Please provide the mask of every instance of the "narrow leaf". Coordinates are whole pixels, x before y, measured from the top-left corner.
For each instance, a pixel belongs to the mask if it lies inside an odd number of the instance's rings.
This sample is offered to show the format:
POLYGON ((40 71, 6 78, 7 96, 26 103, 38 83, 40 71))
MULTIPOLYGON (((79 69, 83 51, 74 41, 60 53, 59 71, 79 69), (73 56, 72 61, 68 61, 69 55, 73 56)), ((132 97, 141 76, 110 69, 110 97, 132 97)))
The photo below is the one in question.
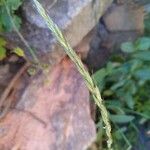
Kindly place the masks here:
POLYGON ((134 120, 135 117, 130 115, 110 115, 110 119, 115 123, 119 123, 122 124, 132 122, 130 121, 134 120))

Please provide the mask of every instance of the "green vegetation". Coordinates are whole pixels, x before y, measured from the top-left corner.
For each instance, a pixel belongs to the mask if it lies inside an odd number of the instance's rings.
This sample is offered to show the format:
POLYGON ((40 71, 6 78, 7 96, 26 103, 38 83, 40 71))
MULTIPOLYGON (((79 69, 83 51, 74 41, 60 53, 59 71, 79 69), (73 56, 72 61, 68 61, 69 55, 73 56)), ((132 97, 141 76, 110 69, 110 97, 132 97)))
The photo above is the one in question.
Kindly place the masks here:
MULTIPOLYGON (((35 53, 28 43, 24 38, 20 32, 19 33, 19 29, 21 24, 21 19, 17 14, 17 12, 20 6, 22 5, 23 1, 24 0, 0 0, 0 32, 9 32, 13 30, 15 31, 30 53, 33 59, 34 60, 30 60, 34 63, 39 63, 39 61, 35 53)), ((0 60, 4 59, 5 58, 6 50, 1 45, 0 50, 0 54, 2 58, 0 60)), ((14 51, 16 52, 17 50, 17 54, 19 57, 21 52, 22 53, 21 55, 25 54, 24 53, 23 50, 16 48, 18 49, 14 51), (19 52, 19 55, 18 54, 19 52)))
POLYGON ((6 56, 6 48, 5 50, 6 41, 2 38, 0 38, 0 61, 4 59, 6 56))
POLYGON ((21 23, 21 19, 17 16, 16 11, 17 9, 18 11, 19 6, 22 4, 23 0, 0 0, 0 32, 5 31, 12 31, 13 27, 12 22, 11 24, 11 19, 7 12, 7 10, 5 6, 7 6, 10 11, 10 13, 17 28, 19 28, 21 23))
POLYGON ((7 44, 6 40, 0 37, 0 61, 4 60, 7 56, 8 53, 13 53, 20 57, 25 57, 24 51, 20 48, 18 47, 13 48, 10 52, 7 52, 6 45, 7 44))
MULTIPOLYGON (((145 130, 149 130, 147 124, 149 124, 150 116, 150 97, 149 93, 150 85, 150 23, 150 15, 147 15, 145 22, 145 35, 134 42, 127 42, 122 44, 121 47, 123 54, 113 56, 111 60, 107 64, 105 67, 99 70, 94 74, 93 73, 93 78, 96 83, 95 84, 86 70, 80 59, 73 50, 70 46, 57 26, 45 12, 41 5, 36 0, 32 0, 34 1, 41 16, 43 17, 49 28, 62 46, 63 46, 65 51, 74 63, 83 77, 88 88, 93 96, 93 98, 98 107, 97 116, 97 127, 98 131, 97 138, 97 144, 99 148, 104 150, 107 147, 111 150, 112 140, 112 135, 114 140, 113 146, 114 150, 121 150, 131 149, 135 145, 141 148, 142 144, 138 140, 139 135, 140 131, 140 126, 144 126, 145 130), (111 127, 109 121, 109 117, 111 118, 113 130, 111 136, 111 127), (103 97, 105 100, 105 106, 100 94, 99 88, 102 93, 103 97), (105 137, 107 134, 107 146, 106 145, 105 137), (105 125, 106 135, 103 132, 104 127, 105 125), (107 109, 110 112, 108 117, 107 109), (101 112, 102 119, 100 119, 100 114, 101 112)), ((5 31, 11 31, 14 29, 28 48, 35 61, 38 62, 38 60, 30 47, 18 30, 20 26, 21 20, 17 15, 16 11, 22 3, 23 0, 0 0, 0 32, 5 31)), ((4 39, 0 38, 0 61, 7 57, 7 52, 5 48, 7 43, 4 39)), ((17 54, 18 56, 22 57, 26 56, 21 48, 15 48, 12 52, 17 54)), ((33 69, 30 73, 34 73, 33 69)))
MULTIPOLYGON (((0 32, 6 32, 4 31, 8 32, 13 30, 14 29, 14 25, 16 30, 20 28, 21 20, 19 16, 17 16, 16 12, 21 5, 23 1, 24 0, 0 0, 0 32)), ((4 38, 1 38, 0 36, 0 61, 6 58, 7 56, 7 51, 5 47, 7 43, 4 38)), ((23 50, 19 48, 15 48, 12 52, 17 54, 19 56, 23 57, 25 56, 23 50)))
MULTIPOLYGON (((107 63, 105 67, 97 71, 93 76, 93 77, 102 93, 102 95, 105 100, 105 104, 108 111, 109 109, 110 118, 113 124, 112 128, 112 133, 114 142, 113 147, 116 150, 126 150, 126 149, 130 150, 135 145, 139 147, 139 149, 143 150, 144 146, 139 142, 140 127, 143 126, 147 132, 149 129, 148 127, 150 119, 150 59, 150 34, 146 31, 150 31, 150 25, 149 27, 150 21, 149 16, 147 16, 145 22, 145 35, 139 38, 134 42, 127 42, 122 44, 121 47, 123 54, 113 56, 109 62, 107 63)), ((97 125, 98 129, 98 136, 97 143, 100 149, 105 149, 104 140, 104 135, 102 134, 103 130, 101 121, 98 116, 98 121, 97 125)))

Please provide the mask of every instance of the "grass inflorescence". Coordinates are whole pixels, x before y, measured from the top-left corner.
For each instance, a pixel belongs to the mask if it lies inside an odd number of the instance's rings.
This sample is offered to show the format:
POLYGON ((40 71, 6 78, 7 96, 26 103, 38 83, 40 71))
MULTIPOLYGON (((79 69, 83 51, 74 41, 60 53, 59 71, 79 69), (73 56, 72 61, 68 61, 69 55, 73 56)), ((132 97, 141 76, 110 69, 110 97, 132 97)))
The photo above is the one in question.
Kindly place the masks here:
POLYGON ((102 100, 100 92, 98 88, 91 77, 89 73, 85 68, 85 67, 82 62, 78 55, 76 53, 72 48, 63 35, 60 29, 59 28, 52 20, 48 15, 45 10, 42 6, 37 0, 33 0, 38 12, 43 18, 48 27, 61 45, 64 49, 66 53, 74 63, 76 66, 78 70, 84 79, 85 81, 85 83, 91 93, 96 104, 100 109, 102 118, 105 126, 106 134, 108 138, 107 143, 108 149, 112 149, 111 147, 113 142, 111 134, 111 125, 110 125, 108 113, 106 108, 104 104, 103 105, 103 100, 102 100))

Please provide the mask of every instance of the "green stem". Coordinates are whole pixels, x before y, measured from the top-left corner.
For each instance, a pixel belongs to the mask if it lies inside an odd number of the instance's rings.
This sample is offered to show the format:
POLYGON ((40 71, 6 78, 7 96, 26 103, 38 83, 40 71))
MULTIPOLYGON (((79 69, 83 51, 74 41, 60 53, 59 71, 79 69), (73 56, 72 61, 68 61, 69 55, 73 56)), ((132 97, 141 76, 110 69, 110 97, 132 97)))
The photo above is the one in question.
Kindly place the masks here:
POLYGON ((19 31, 16 26, 12 17, 10 13, 10 11, 8 7, 4 1, 5 5, 6 8, 7 12, 7 13, 9 16, 11 22, 15 31, 25 45, 28 49, 30 53, 33 58, 35 63, 38 63, 39 61, 37 57, 32 49, 28 43, 19 31))
POLYGON ((150 116, 147 115, 139 112, 137 112, 133 110, 127 109, 125 108, 124 110, 129 113, 135 114, 140 116, 146 119, 150 119, 150 116))
POLYGON ((128 139, 125 135, 120 129, 117 124, 114 123, 115 126, 122 136, 124 140, 127 144, 128 146, 127 150, 131 150, 132 146, 128 139))

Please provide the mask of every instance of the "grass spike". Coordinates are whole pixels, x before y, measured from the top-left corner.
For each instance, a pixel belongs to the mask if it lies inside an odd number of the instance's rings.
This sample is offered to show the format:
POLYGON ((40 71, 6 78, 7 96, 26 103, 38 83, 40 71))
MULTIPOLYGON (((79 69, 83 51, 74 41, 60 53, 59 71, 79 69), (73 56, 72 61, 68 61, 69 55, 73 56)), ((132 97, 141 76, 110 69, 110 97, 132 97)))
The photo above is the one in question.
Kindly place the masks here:
POLYGON ((52 20, 48 15, 42 6, 37 0, 33 0, 33 1, 35 5, 37 10, 44 20, 48 27, 51 31, 53 35, 54 36, 55 36, 58 41, 62 46, 64 49, 66 53, 74 63, 76 66, 78 70, 84 79, 86 84, 86 85, 91 93, 95 102, 100 109, 101 113, 102 119, 104 123, 107 137, 108 137, 107 144, 109 150, 112 150, 112 144, 113 142, 111 134, 111 125, 110 125, 108 113, 106 108, 101 97, 101 95, 98 88, 94 83, 94 82, 90 76, 89 72, 86 70, 81 60, 69 44, 63 35, 59 28, 52 20))

